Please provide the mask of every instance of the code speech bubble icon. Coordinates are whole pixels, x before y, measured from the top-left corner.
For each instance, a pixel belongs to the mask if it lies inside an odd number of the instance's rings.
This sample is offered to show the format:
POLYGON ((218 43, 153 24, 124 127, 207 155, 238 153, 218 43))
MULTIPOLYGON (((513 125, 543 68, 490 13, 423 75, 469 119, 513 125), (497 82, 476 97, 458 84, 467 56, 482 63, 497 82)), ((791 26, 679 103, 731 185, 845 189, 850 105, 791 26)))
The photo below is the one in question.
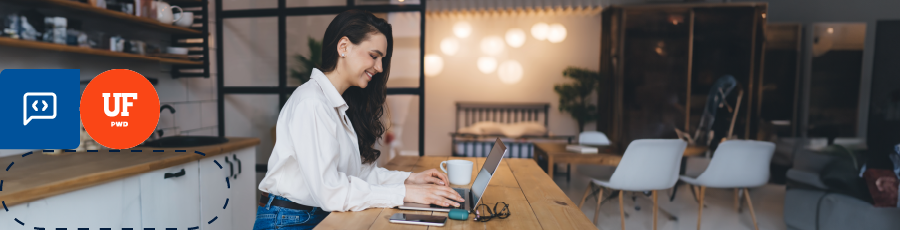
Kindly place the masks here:
POLYGON ((57 114, 57 94, 50 92, 26 92, 23 97, 23 119, 24 125, 28 125, 31 120, 38 119, 55 119, 57 114))

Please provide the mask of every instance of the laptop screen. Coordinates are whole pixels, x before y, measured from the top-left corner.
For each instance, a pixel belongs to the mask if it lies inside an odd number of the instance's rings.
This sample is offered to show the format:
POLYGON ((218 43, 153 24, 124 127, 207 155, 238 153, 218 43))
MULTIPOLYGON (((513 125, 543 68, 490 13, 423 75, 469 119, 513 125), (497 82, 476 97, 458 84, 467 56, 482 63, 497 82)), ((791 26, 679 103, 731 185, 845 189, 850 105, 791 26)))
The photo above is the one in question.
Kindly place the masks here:
POLYGON ((484 163, 483 167, 479 172, 472 186, 471 191, 474 201, 469 208, 473 209, 477 206, 489 183, 492 176, 495 172, 508 148, 498 138, 484 163))

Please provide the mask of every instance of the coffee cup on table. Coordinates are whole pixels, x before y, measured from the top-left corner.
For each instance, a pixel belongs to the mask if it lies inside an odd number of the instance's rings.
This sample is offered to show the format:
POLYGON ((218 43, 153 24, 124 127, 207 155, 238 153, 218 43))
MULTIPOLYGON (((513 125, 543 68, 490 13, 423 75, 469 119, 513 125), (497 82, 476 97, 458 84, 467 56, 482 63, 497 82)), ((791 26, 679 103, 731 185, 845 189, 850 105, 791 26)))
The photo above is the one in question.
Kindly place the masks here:
POLYGON ((468 185, 471 181, 472 172, 474 163, 472 161, 464 160, 450 160, 446 161, 442 161, 440 165, 441 170, 448 174, 449 180, 451 184, 456 185, 468 185))

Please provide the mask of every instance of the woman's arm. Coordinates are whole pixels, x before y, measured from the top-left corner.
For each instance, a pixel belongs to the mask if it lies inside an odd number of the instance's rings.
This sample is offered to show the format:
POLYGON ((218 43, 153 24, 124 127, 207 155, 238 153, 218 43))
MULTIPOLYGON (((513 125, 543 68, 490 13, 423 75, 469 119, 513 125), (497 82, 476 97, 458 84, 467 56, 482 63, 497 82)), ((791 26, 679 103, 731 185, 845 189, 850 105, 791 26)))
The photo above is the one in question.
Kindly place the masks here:
POLYGON ((375 162, 370 164, 363 164, 361 176, 368 182, 372 184, 403 184, 405 180, 411 176, 411 172, 397 171, 393 171, 377 166, 375 162))
POLYGON ((316 101, 306 100, 298 103, 294 117, 288 121, 288 132, 295 148, 293 156, 301 171, 304 183, 298 184, 301 188, 294 189, 307 189, 324 211, 357 211, 372 207, 390 207, 402 205, 406 191, 405 184, 396 184, 384 185, 372 184, 363 179, 338 172, 337 167, 339 159, 339 148, 336 135, 339 128, 333 125, 340 122, 328 120, 332 118, 327 114, 334 111, 326 105, 316 101))
POLYGON ((381 167, 377 167, 374 163, 364 165, 363 174, 368 182, 374 184, 394 184, 398 183, 411 184, 425 184, 448 185, 449 181, 447 175, 434 169, 430 169, 419 173, 415 173, 399 171, 392 171, 381 167))

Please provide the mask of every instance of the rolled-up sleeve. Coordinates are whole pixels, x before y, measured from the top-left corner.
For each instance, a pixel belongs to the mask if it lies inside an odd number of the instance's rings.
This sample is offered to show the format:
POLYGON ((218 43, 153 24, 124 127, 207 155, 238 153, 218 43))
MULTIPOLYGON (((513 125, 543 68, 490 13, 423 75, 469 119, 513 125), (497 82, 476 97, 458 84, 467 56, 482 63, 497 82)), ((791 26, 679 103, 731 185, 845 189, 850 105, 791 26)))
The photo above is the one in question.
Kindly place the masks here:
MULTIPOLYGON (((327 113, 335 113, 334 109, 318 101, 310 100, 300 101, 296 108, 304 111, 295 111, 295 115, 288 123, 288 129, 294 145, 294 158, 299 166, 306 187, 309 188, 311 198, 317 201, 325 211, 358 211, 373 207, 392 207, 402 205, 406 189, 401 179, 399 183, 372 183, 381 181, 390 182, 396 181, 404 175, 400 173, 391 173, 381 167, 386 172, 381 172, 377 169, 362 178, 348 175, 338 170, 339 151, 341 147, 336 140, 341 127, 339 121, 334 121, 327 113)), ((371 167, 365 164, 361 167, 371 167)))

